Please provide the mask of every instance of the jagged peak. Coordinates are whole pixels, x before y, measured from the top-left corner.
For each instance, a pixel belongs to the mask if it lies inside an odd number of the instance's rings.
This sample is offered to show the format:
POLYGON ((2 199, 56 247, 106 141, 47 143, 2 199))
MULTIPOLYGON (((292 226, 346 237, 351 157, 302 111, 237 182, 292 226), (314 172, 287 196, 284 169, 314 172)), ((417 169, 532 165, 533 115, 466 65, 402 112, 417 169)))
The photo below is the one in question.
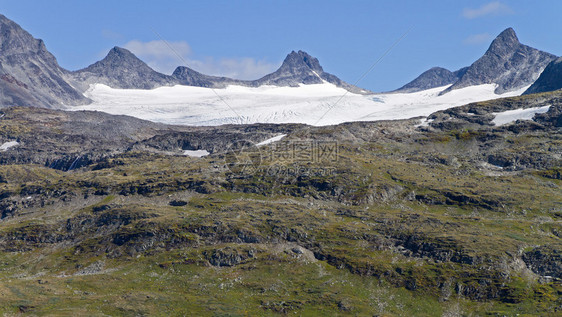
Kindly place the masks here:
POLYGON ((133 53, 127 49, 121 47, 115 46, 108 53, 105 58, 98 62, 94 64, 119 66, 134 67, 148 67, 148 65, 140 59, 133 53))
POLYGON ((281 67, 286 67, 293 68, 301 66, 305 66, 319 73, 323 72, 323 69, 319 63, 318 59, 308 54, 307 52, 300 50, 297 52, 293 50, 292 52, 287 55, 281 67))
POLYGON ((132 52, 126 49, 121 47, 115 46, 109 51, 106 57, 106 58, 115 57, 113 56, 126 57, 138 59, 132 52))
POLYGON ((513 28, 509 27, 503 31, 494 39, 489 48, 488 51, 493 52, 499 50, 510 49, 518 47, 520 44, 519 40, 513 28))
POLYGON ((506 40, 508 39, 512 39, 516 41, 518 41, 518 39, 516 33, 512 27, 508 27, 497 36, 497 38, 506 40))

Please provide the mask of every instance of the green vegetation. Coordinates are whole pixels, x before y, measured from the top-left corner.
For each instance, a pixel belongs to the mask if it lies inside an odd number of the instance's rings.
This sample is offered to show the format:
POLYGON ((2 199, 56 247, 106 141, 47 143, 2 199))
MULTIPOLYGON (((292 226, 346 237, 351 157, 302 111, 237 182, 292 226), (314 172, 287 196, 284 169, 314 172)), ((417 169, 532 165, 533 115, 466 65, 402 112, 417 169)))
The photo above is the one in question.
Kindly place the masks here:
MULTIPOLYGON (((558 131, 515 132, 466 129, 429 132, 358 141, 339 140, 337 162, 304 162, 297 166, 306 170, 330 169, 332 173, 281 173, 288 164, 266 158, 251 174, 231 173, 220 154, 200 159, 135 152, 120 154, 84 168, 63 173, 38 165, 1 165, 0 276, 0 312, 9 315, 20 314, 73 316, 120 315, 265 316, 288 315, 321 316, 333 315, 372 316, 556 316, 562 313, 561 256, 562 181, 560 175, 562 142, 558 131), (528 152, 542 159, 524 161, 528 152), (491 166, 496 160, 514 168, 491 166)), ((315 139, 337 134, 339 128, 324 127, 308 136, 315 139)))

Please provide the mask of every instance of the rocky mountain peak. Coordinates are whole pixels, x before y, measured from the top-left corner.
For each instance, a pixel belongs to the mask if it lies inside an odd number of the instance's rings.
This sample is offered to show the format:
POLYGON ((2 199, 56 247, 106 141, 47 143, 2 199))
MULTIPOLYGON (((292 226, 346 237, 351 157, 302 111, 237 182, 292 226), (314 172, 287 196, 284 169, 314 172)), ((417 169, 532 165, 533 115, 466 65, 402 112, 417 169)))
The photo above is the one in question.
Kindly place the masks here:
POLYGON ((308 68, 318 73, 322 73, 323 69, 320 64, 317 58, 313 57, 307 53, 303 51, 299 50, 298 52, 293 51, 289 54, 287 56, 282 64, 281 68, 285 68, 298 69, 303 67, 308 68))
POLYGON ((166 86, 175 84, 175 79, 169 76, 156 72, 149 66, 130 51, 124 48, 116 46, 109 51, 105 58, 91 65, 86 68, 73 73, 73 80, 77 86, 81 87, 82 90, 86 90, 90 84, 99 83, 107 85, 114 88, 129 89, 151 89, 162 86, 166 86))
POLYGON ((4 56, 14 54, 29 52, 47 51, 42 40, 33 38, 33 36, 23 29, 16 23, 10 20, 4 16, 0 14, 0 48, 4 56))
POLYGON ((297 86, 301 84, 319 84, 324 82, 325 80, 322 76, 324 73, 323 69, 320 65, 318 60, 307 53, 299 50, 298 52, 293 51, 289 54, 287 56, 278 70, 257 80, 255 83, 257 86, 264 85, 293 86, 297 86))
POLYGON ((135 55, 127 49, 116 46, 110 50, 106 56, 100 63, 113 67, 133 67, 144 66, 149 67, 135 55))
POLYGON ((471 65, 461 77, 450 87, 441 93, 443 94, 453 90, 475 85, 490 84, 497 84, 496 93, 501 94, 510 91, 520 89, 533 83, 544 69, 556 56, 522 44, 519 41, 515 32, 512 28, 508 28, 497 36, 483 56, 471 65))
POLYGON ((490 54, 503 55, 507 53, 512 52, 518 49, 520 45, 522 45, 519 41, 515 32, 512 28, 508 28, 502 32, 494 39, 486 53, 486 54, 490 54))

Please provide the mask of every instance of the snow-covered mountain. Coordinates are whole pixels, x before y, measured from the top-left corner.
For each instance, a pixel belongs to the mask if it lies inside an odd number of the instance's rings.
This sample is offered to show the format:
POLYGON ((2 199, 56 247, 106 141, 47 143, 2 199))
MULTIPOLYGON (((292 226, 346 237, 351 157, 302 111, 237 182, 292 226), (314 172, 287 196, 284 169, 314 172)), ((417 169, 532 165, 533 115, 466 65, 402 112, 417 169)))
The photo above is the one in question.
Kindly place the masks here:
POLYGON ((34 38, 15 23, 0 15, 0 107, 16 105, 61 108, 72 110, 97 110, 115 114, 124 114, 164 123, 199 125, 214 125, 230 123, 305 123, 315 125, 333 124, 350 121, 401 119, 428 115, 432 112, 473 102, 520 94, 532 84, 547 64, 554 60, 555 56, 520 44, 514 31, 510 28, 501 33, 492 43, 486 53, 470 66, 453 72, 442 68, 432 68, 395 92, 376 94, 352 85, 325 71, 316 58, 303 51, 294 51, 288 54, 280 67, 274 72, 256 80, 243 80, 205 75, 185 66, 180 66, 170 75, 162 74, 154 70, 128 50, 117 47, 112 48, 105 58, 81 70, 70 72, 60 67, 53 55, 48 52, 43 42, 34 38))

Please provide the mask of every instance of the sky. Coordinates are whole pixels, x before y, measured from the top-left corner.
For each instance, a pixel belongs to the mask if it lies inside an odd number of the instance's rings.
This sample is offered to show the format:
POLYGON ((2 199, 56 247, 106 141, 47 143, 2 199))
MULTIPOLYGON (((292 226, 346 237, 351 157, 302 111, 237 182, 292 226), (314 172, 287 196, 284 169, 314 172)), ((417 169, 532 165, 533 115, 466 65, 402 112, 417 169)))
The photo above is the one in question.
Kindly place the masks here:
POLYGON ((83 68, 103 58, 113 46, 127 47, 156 70, 169 74, 179 65, 186 65, 206 74, 227 76, 243 79, 256 79, 278 68, 287 54, 294 50, 302 50, 318 58, 325 71, 333 74, 348 82, 376 92, 397 89, 431 67, 440 66, 453 71, 471 64, 484 53, 493 39, 507 27, 513 27, 522 43, 558 55, 562 55, 562 1, 389 1, 289 1, 241 1, 144 1, 116 0, 81 1, 59 0, 42 1, 20 0, 0 0, 0 13, 13 20, 37 38, 43 39, 47 47, 57 58, 60 65, 72 71, 83 68))

